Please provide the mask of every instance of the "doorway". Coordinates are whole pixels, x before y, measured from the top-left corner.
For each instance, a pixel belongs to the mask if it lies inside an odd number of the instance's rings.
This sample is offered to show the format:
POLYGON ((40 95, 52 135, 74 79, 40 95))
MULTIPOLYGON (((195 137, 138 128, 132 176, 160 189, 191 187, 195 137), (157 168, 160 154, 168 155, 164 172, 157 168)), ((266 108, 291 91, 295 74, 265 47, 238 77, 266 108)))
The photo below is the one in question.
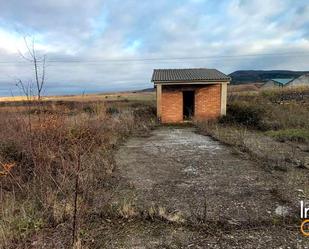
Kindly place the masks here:
POLYGON ((195 95, 194 91, 183 91, 183 119, 186 120, 191 120, 194 115, 194 103, 195 95))

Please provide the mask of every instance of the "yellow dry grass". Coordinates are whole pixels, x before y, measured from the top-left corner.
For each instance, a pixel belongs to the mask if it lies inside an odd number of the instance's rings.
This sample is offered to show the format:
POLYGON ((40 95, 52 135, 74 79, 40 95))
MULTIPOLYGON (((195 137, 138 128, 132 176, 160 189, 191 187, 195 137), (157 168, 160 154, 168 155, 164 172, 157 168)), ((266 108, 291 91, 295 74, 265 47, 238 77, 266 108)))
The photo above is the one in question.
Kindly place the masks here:
MULTIPOLYGON (((95 94, 76 95, 54 96, 48 96, 43 98, 43 100, 48 101, 58 101, 56 100, 65 101, 83 101, 87 102, 92 101, 105 101, 126 100, 131 100, 150 101, 154 100, 155 96, 154 92, 121 92, 119 93, 115 92, 117 93, 95 94)), ((26 101, 28 99, 24 96, 16 96, 12 97, 0 97, 0 102, 26 101)))

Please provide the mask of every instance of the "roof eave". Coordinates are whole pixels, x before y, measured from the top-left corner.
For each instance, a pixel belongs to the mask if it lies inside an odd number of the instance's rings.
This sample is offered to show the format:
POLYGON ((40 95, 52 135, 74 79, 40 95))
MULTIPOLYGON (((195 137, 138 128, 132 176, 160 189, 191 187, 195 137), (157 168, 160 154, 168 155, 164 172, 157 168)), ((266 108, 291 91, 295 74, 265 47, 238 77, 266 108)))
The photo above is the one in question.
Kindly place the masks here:
POLYGON ((152 80, 152 81, 155 85, 158 84, 167 84, 171 85, 180 84, 203 84, 222 83, 230 83, 231 79, 217 79, 215 80, 192 80, 174 81, 162 81, 152 80))

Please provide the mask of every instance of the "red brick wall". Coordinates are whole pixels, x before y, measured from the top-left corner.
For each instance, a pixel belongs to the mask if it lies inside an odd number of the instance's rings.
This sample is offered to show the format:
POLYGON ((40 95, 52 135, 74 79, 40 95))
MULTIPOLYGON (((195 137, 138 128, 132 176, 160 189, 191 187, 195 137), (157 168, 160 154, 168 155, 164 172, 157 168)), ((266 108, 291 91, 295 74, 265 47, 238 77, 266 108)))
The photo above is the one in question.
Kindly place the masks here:
MULTIPOLYGON (((221 84, 216 84, 214 85, 206 85, 202 87, 188 86, 188 90, 195 90, 195 110, 194 119, 199 120, 215 119, 219 117, 221 112, 221 84)), ((187 87, 183 86, 177 90, 177 86, 173 89, 164 89, 164 85, 162 88, 161 111, 161 123, 178 123, 183 121, 183 96, 182 91, 187 87)))
POLYGON ((163 86, 162 93, 162 101, 161 99, 162 106, 162 110, 161 119, 162 123, 175 123, 182 122, 183 120, 183 100, 182 91, 178 90, 165 90, 163 86))
POLYGON ((208 85, 196 90, 195 93, 195 119, 197 120, 214 119, 219 117, 221 112, 221 87, 220 83, 215 85, 208 85))

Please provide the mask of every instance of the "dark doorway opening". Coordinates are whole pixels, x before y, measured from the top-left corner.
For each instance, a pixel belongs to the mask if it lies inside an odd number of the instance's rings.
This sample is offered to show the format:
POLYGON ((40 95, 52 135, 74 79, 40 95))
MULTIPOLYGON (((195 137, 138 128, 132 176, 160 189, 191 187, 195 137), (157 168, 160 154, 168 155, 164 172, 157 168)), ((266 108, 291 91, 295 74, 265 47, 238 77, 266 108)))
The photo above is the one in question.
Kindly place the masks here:
POLYGON ((194 91, 183 91, 183 119, 186 120, 191 120, 194 115, 194 91))

